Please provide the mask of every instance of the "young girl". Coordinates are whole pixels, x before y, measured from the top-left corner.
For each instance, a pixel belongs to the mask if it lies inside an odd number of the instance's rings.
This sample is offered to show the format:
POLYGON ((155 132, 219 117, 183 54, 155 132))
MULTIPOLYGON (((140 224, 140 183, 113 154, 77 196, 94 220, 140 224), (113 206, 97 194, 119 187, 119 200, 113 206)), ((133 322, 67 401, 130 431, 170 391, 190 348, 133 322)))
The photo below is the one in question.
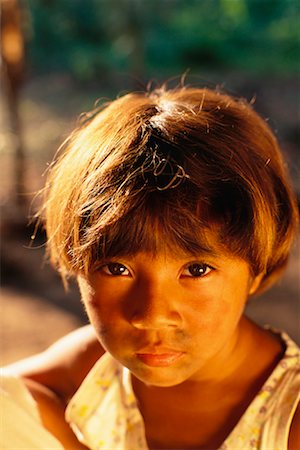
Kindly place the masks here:
POLYGON ((92 325, 75 332, 40 355, 11 367, 18 375, 23 376, 39 407, 44 425, 67 448, 82 448, 67 428, 62 413, 66 405, 66 419, 80 442, 90 449, 212 449, 245 450, 249 449, 282 450, 300 448, 300 412, 298 407, 300 386, 299 349, 286 334, 256 325, 242 313, 249 296, 258 294, 275 282, 284 269, 297 227, 297 208, 277 142, 268 126, 246 102, 213 90, 182 87, 174 90, 159 89, 149 93, 126 94, 90 117, 65 143, 65 150, 50 172, 46 189, 44 208, 50 258, 66 282, 68 275, 77 278, 84 305, 92 325))

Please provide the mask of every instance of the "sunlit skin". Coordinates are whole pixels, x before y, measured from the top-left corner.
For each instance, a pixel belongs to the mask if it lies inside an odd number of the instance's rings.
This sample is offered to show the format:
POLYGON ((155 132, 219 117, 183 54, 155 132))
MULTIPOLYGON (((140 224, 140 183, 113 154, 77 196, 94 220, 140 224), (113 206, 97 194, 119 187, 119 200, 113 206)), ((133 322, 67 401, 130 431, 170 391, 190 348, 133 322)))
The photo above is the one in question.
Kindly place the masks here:
POLYGON ((247 262, 221 249, 211 253, 175 256, 165 251, 158 252, 154 255, 141 252, 132 256, 125 256, 98 263, 87 277, 79 276, 78 280, 84 304, 92 324, 103 347, 131 372, 133 388, 144 420, 147 442, 150 449, 218 448, 232 429, 276 363, 282 350, 280 343, 267 332, 259 328, 242 315, 248 298, 258 287, 261 275, 254 277, 247 262), (230 391, 229 396, 223 394, 230 391))
POLYGON ((88 277, 79 276, 78 280, 85 307, 102 345, 138 379, 146 384, 160 387, 175 386, 185 382, 203 382, 224 377, 239 364, 241 356, 245 321, 241 319, 245 304, 249 295, 255 290, 259 282, 259 277, 254 278, 251 274, 248 263, 238 257, 221 252, 197 256, 185 255, 181 257, 174 256, 162 251, 155 255, 140 253, 133 256, 122 257, 101 263, 88 277))
POLYGON ((163 250, 154 255, 141 252, 132 256, 124 256, 107 261, 99 262, 87 277, 79 275, 78 280, 85 307, 100 342, 119 362, 130 370, 133 387, 144 421, 147 442, 150 449, 218 448, 228 435, 277 363, 282 351, 281 345, 270 333, 263 330, 244 317, 243 312, 248 298, 258 287, 262 275, 254 277, 247 262, 222 250, 218 250, 196 256, 187 254, 176 256, 163 250))

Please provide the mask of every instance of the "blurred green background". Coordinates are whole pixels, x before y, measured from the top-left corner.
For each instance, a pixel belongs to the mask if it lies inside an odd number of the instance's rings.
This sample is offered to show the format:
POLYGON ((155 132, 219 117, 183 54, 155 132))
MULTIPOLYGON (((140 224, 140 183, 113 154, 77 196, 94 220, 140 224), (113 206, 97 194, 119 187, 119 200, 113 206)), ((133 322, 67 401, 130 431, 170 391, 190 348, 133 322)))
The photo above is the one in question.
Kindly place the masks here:
POLYGON ((31 164, 43 166, 52 159, 56 147, 74 125, 79 113, 93 108, 96 99, 111 99, 129 90, 141 90, 168 80, 170 85, 177 85, 183 76, 187 84, 213 86, 220 85, 231 94, 255 100, 255 108, 267 119, 281 142, 288 158, 295 187, 300 193, 298 144, 299 139, 300 2, 295 0, 2 0, 2 30, 9 28, 5 21, 16 28, 4 34, 2 49, 3 96, 9 99, 10 111, 7 121, 1 119, 1 151, 9 154, 19 152, 12 150, 17 136, 20 140, 21 151, 24 164, 15 175, 15 190, 23 194, 41 184, 31 174, 28 181, 31 164), (15 104, 11 105, 11 90, 15 104))
POLYGON ((167 77, 183 73, 187 68, 198 75, 207 70, 228 71, 238 71, 253 75, 278 75, 285 76, 297 73, 299 69, 300 3, 292 0, 91 0, 30 0, 28 4, 29 19, 27 31, 28 54, 32 72, 43 74, 53 71, 65 71, 77 80, 86 82, 93 80, 105 82, 109 85, 116 72, 123 72, 147 80, 152 77, 167 77))
MULTIPOLYGON (((43 264, 45 235, 39 228, 33 245, 30 238, 34 233, 34 225, 28 225, 28 218, 38 206, 35 193, 44 185, 46 171, 58 147, 75 125, 80 113, 93 108, 96 100, 111 99, 129 90, 143 90, 166 81, 172 86, 179 84, 184 77, 185 84, 214 87, 218 85, 231 94, 244 97, 254 102, 254 108, 266 118, 279 139, 288 163, 295 189, 300 195, 300 129, 300 2, 295 0, 1 0, 1 73, 2 77, 0 131, 1 171, 0 190, 2 246, 2 281, 7 308, 7 323, 11 323, 11 333, 15 336, 13 305, 24 305, 22 299, 27 295, 22 314, 26 312, 31 299, 34 305, 47 304, 77 319, 73 326, 86 320, 81 308, 76 287, 72 285, 69 293, 64 293, 59 278, 47 264, 43 264)), ((286 330, 300 342, 299 303, 299 246, 294 249, 292 262, 282 283, 253 304, 251 312, 261 323, 269 322, 286 330)), ((28 352, 28 343, 21 338, 21 352, 28 352)), ((34 320, 32 308, 29 324, 34 320)), ((55 337, 51 333, 47 339, 51 341, 55 337)))

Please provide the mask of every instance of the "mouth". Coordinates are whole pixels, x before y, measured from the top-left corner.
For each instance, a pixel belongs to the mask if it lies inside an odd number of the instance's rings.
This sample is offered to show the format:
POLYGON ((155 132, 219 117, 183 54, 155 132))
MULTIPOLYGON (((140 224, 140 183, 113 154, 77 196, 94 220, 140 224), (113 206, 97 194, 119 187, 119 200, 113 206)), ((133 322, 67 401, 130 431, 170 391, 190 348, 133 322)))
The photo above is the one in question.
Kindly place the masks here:
POLYGON ((142 350, 136 353, 137 358, 142 362, 148 366, 153 367, 166 367, 170 366, 178 361, 184 354, 184 352, 168 349, 158 348, 160 347, 156 348, 142 350))

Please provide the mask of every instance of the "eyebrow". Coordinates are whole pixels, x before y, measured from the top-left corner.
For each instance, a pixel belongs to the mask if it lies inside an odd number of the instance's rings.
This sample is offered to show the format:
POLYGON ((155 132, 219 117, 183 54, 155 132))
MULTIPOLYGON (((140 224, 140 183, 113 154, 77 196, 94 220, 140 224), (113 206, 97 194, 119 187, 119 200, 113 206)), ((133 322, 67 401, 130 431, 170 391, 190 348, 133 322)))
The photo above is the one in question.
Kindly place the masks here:
MULTIPOLYGON (((180 248, 165 252, 166 255, 177 257, 181 259, 194 258, 216 257, 220 257, 220 253, 216 251, 216 249, 207 246, 203 246, 200 251, 192 251, 188 252, 181 249, 180 248)), ((133 258, 139 254, 143 253, 147 254, 151 257, 155 258, 155 256, 161 253, 164 253, 164 251, 160 252, 161 251, 149 251, 140 249, 142 250, 132 252, 128 251, 120 252, 114 255, 108 255, 104 260, 111 258, 115 259, 119 257, 127 258, 133 258)))
POLYGON ((184 253, 183 251, 184 258, 190 258, 188 257, 197 258, 214 257, 214 258, 219 257, 220 257, 220 253, 213 249, 203 249, 202 251, 196 252, 188 252, 184 253))

